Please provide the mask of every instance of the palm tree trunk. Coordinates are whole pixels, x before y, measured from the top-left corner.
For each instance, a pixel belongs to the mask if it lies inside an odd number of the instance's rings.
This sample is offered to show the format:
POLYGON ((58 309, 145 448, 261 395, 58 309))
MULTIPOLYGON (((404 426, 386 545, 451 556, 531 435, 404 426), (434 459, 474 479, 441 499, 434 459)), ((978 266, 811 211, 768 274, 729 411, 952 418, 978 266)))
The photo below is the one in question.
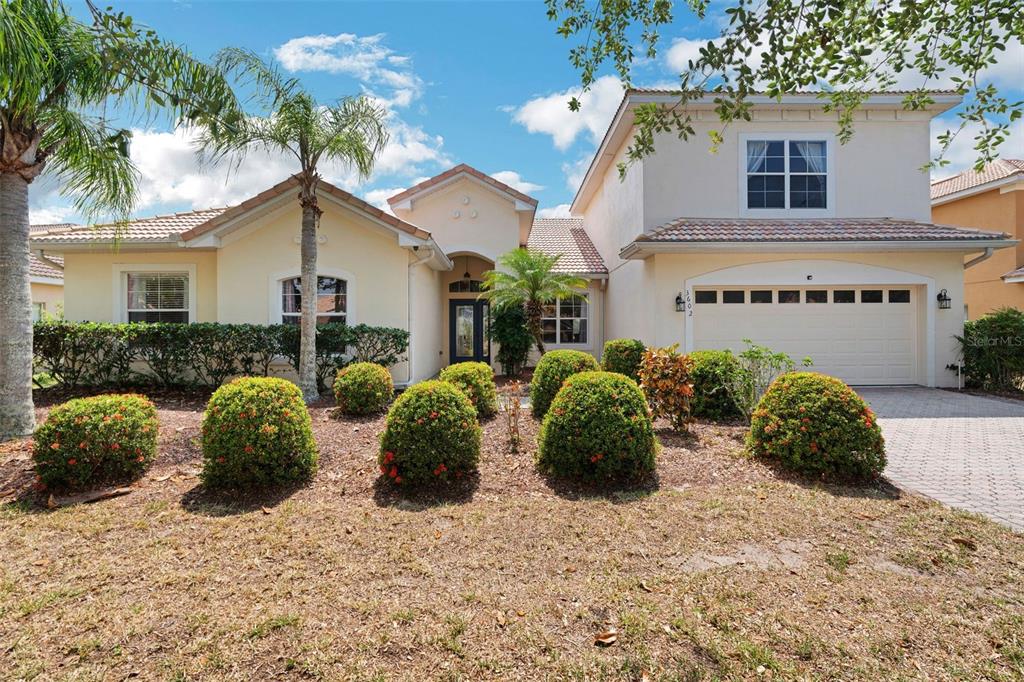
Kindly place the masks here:
POLYGON ((543 341, 542 321, 543 311, 543 305, 538 301, 528 301, 525 305, 525 311, 527 319, 527 325, 528 329, 534 338, 538 352, 542 355, 545 353, 545 347, 543 341))
POLYGON ((300 255, 301 265, 301 302, 299 372, 299 384, 306 402, 313 402, 319 397, 316 374, 316 330, 317 308, 317 225, 320 211, 317 205, 314 191, 313 197, 302 199, 302 221, 300 255))
POLYGON ((28 181, 15 173, 1 173, 0 178, 0 441, 31 434, 34 428, 34 411, 32 397, 32 341, 31 296, 29 276, 29 250, 28 181))

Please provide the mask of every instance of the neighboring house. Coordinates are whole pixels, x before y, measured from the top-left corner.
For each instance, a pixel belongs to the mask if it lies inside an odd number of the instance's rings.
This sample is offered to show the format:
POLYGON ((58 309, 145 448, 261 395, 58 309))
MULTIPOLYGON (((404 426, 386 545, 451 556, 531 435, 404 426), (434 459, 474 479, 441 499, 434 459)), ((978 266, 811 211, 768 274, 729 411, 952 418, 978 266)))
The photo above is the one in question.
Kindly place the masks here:
MULTIPOLYGON (((931 186, 932 218, 935 222, 1005 232, 1019 240, 1024 237, 1024 159, 1000 159, 988 165, 981 171, 968 170, 949 178, 933 182, 931 186)), ((995 251, 985 260, 968 269, 965 275, 965 302, 967 317, 974 319, 1001 307, 1012 307, 1024 310, 1024 241, 1014 248, 995 251)))
MULTIPOLYGON (((598 355, 605 339, 634 336, 649 344, 741 350, 745 338, 800 357, 811 356, 817 369, 856 384, 954 385, 956 376, 944 369, 958 357, 954 335, 961 332, 965 257, 1016 244, 1005 234, 929 224, 928 176, 919 170, 929 159, 929 120, 961 101, 954 93, 937 93, 927 111, 904 112, 900 94, 872 94, 858 113, 854 138, 843 146, 836 139, 837 120, 814 94, 755 98, 751 121, 730 124, 717 154, 709 152, 706 132, 721 128, 711 98, 691 104, 696 134, 689 143, 667 134, 657 139, 657 153, 630 166, 621 181, 617 169, 633 132, 633 110, 638 103, 672 103, 677 98, 669 91, 633 90, 626 94, 575 198, 569 218, 535 219, 537 200, 463 164, 389 198, 393 216, 323 182, 319 258, 321 319, 401 327, 411 331, 409 360, 391 370, 398 382, 424 380, 452 361, 493 358, 484 333, 487 303, 477 300, 482 275, 505 252, 522 245, 562 256, 559 267, 589 279, 586 296, 550 305, 543 324, 549 348, 579 348, 598 355)), ((65 314, 71 320, 271 322, 297 321, 300 211, 295 196, 296 180, 289 179, 236 206, 132 221, 114 250, 112 225, 38 236, 31 243, 37 252, 63 254, 67 287, 65 314)))
MULTIPOLYGON (((46 315, 58 316, 62 314, 64 290, 62 263, 61 257, 48 257, 44 260, 31 254, 29 264, 33 321, 38 321, 46 315)), ((30 225, 30 234, 34 236, 54 231, 60 231, 80 227, 70 223, 30 225)))

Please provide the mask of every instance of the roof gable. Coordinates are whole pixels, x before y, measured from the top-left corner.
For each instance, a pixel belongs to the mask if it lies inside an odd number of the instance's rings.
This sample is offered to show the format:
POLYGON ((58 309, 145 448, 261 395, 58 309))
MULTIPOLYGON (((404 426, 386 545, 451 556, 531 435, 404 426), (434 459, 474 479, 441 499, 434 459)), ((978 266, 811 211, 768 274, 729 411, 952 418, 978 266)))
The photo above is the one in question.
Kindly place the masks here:
POLYGON ((538 204, 537 200, 514 188, 466 164, 461 164, 417 184, 387 199, 389 205, 396 208, 430 192, 435 191, 455 182, 461 177, 469 177, 514 201, 526 204, 524 208, 535 209, 538 204))

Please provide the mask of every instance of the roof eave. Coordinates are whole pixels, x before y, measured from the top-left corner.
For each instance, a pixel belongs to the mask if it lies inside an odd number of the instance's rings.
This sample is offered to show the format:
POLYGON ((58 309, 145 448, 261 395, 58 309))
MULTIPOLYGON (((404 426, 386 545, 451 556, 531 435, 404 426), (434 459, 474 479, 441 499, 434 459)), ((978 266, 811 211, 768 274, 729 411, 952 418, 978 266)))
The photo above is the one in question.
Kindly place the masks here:
POLYGON ((1011 191, 1015 189, 1019 189, 1024 190, 1024 171, 1016 171, 1006 177, 984 183, 979 185, 955 192, 953 192, 931 199, 931 205, 934 207, 979 194, 998 189, 1005 191, 1011 191), (1007 189, 1008 186, 1013 186, 1019 184, 1020 186, 1007 189))
POLYGON ((1014 246, 1019 240, 1007 239, 972 239, 968 240, 859 240, 837 241, 657 241, 635 240, 619 251, 620 258, 627 260, 641 260, 660 253, 755 252, 875 252, 898 251, 956 251, 967 253, 992 248, 996 249, 1014 246))

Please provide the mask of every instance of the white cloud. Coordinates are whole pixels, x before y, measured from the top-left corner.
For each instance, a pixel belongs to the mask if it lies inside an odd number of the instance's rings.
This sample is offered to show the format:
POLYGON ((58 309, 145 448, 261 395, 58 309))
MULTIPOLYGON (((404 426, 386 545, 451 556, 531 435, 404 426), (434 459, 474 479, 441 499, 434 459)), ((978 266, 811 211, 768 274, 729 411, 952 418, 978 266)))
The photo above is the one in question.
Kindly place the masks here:
POLYGON ((578 87, 532 99, 514 110, 514 120, 526 127, 529 132, 551 135, 556 148, 564 151, 583 133, 587 134, 592 142, 599 143, 622 99, 623 89, 618 77, 608 75, 598 78, 586 94, 578 87), (569 111, 568 102, 573 95, 581 100, 581 111, 569 111))
POLYGON ((566 162, 562 164, 562 170, 565 175, 568 188, 574 192, 578 190, 592 162, 593 154, 589 154, 581 157, 573 162, 566 162))
POLYGON ((36 225, 43 224, 51 224, 69 222, 75 222, 76 212, 74 208, 68 206, 50 205, 37 208, 30 208, 29 213, 29 218, 30 224, 36 225))
POLYGON ((393 214, 389 204, 387 203, 387 199, 403 191, 406 187, 389 187, 370 190, 364 193, 363 197, 367 202, 375 206, 388 213, 393 214))
MULTIPOLYGON (((969 122, 964 129, 960 131, 944 157, 950 164, 932 171, 933 180, 949 177, 973 166, 978 156, 974 146, 976 142, 974 138, 982 128, 979 123, 969 122)), ((1024 158, 1024 120, 1019 120, 1010 126, 1010 135, 998 148, 1000 158, 1024 158)), ((949 130, 956 130, 959 120, 954 114, 933 119, 931 126, 931 152, 933 159, 940 151, 937 136, 949 130)))
POLYGON ((551 207, 542 208, 537 210, 536 215, 537 218, 559 218, 570 217, 570 204, 561 204, 551 207))
POLYGON ((286 70, 293 71, 319 71, 350 76, 360 81, 367 90, 387 106, 406 107, 421 96, 423 91, 423 81, 411 68, 411 60, 406 56, 397 54, 384 44, 384 34, 360 36, 348 32, 335 35, 320 34, 294 38, 275 48, 274 53, 286 70), (379 88, 386 90, 387 94, 378 93, 379 88))
POLYGON ((721 43, 721 38, 716 39, 709 41, 709 39, 699 39, 679 38, 674 40, 670 47, 665 54, 665 63, 674 73, 680 74, 688 70, 688 65, 689 61, 696 61, 699 57, 699 49, 704 46, 709 42, 721 43))
POLYGON ((527 194, 544 189, 544 186, 527 181, 521 177, 519 173, 511 170, 492 172, 491 177, 510 186, 519 191, 527 194))

